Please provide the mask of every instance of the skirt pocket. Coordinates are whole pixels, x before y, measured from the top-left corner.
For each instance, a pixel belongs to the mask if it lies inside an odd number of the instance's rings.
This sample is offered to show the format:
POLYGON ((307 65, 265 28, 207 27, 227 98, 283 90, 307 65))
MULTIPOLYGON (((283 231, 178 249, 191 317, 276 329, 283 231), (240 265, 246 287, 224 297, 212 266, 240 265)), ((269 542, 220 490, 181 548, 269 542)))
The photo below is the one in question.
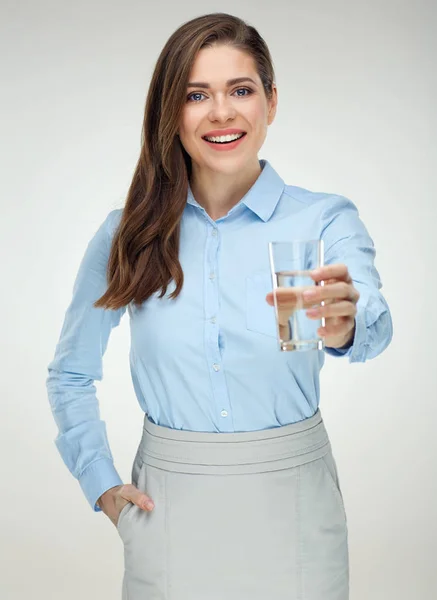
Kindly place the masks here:
POLYGON ((131 600, 139 600, 143 598, 167 597, 166 538, 165 478, 166 472, 142 461, 138 474, 137 488, 148 495, 153 501, 155 506, 151 511, 145 510, 134 504, 126 510, 122 518, 119 530, 124 546, 125 585, 127 597, 131 600))
POLYGON ((121 530, 122 532, 121 525, 123 520, 125 516, 129 510, 133 505, 133 503, 129 501, 122 509, 119 514, 117 523, 116 527, 118 532, 121 537, 121 530))
MULTIPOLYGON (((139 462, 138 455, 135 459, 132 470, 132 481, 133 485, 139 489, 145 491, 146 482, 145 481, 145 465, 140 460, 139 462)), ((124 538, 125 524, 126 518, 129 513, 134 506, 136 506, 135 504, 129 501, 122 509, 119 515, 116 527, 119 534, 122 539, 124 538)))
POLYGON ((325 455, 301 467, 301 504, 300 508, 302 584, 302 597, 309 600, 349 600, 349 569, 348 530, 345 509, 338 479, 334 458, 330 449, 325 455))
POLYGON ((336 462, 331 450, 328 453, 321 457, 320 461, 326 473, 331 486, 332 491, 337 499, 342 510, 343 511, 345 520, 347 520, 345 509, 344 502, 337 469, 336 462))

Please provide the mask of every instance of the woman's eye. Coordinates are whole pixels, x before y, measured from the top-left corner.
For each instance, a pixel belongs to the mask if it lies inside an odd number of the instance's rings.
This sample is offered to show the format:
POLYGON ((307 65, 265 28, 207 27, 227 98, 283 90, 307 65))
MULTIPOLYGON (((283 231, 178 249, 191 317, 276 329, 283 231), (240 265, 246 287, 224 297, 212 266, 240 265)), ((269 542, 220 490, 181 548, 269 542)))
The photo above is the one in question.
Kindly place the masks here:
MULTIPOLYGON (((187 98, 188 101, 197 102, 195 103, 202 101, 198 98, 194 97, 204 96, 204 94, 199 92, 197 92, 189 95, 187 98)), ((241 94, 237 94, 238 97, 244 97, 249 95, 253 93, 253 91, 249 88, 238 88, 238 89, 234 91, 234 93, 242 91, 248 93, 241 94)))
POLYGON ((244 91, 249 93, 242 95, 238 94, 239 96, 243 96, 250 95, 252 92, 252 90, 248 88, 240 88, 236 90, 236 92, 240 91, 244 91))
MULTIPOLYGON (((193 93, 188 96, 187 100, 190 100, 192 97, 197 96, 203 96, 203 94, 201 93, 193 93)), ((198 102, 200 100, 193 100, 194 102, 198 102)))

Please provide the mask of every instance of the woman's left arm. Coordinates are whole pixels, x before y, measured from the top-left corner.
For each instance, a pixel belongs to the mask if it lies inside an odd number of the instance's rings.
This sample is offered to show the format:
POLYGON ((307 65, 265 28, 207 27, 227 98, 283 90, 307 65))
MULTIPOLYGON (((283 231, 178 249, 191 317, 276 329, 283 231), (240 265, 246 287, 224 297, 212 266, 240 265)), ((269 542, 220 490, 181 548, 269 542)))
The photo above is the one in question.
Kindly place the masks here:
POLYGON ((314 318, 325 317, 325 330, 320 332, 325 337, 325 352, 334 356, 349 356, 349 362, 364 362, 379 355, 390 344, 393 334, 393 326, 389 307, 381 292, 382 282, 374 263, 376 252, 373 241, 359 215, 358 209, 353 202, 342 196, 329 196, 326 207, 322 213, 322 226, 320 238, 324 240, 324 265, 319 273, 313 270, 313 278, 318 281, 324 280, 324 285, 316 288, 316 299, 311 300, 312 305, 324 300, 325 306, 320 307, 314 318))

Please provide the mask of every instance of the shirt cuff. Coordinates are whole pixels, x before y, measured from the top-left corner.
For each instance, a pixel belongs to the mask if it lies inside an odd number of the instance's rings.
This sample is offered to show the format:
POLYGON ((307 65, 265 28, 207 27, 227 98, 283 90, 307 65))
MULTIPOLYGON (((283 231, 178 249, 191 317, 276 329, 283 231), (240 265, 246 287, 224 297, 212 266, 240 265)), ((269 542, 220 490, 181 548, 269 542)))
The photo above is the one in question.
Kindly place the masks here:
POLYGON ((350 347, 344 349, 324 347, 324 349, 327 354, 338 357, 343 356, 349 357, 349 362, 365 362, 366 356, 367 328, 364 308, 357 308, 357 312, 355 316, 355 333, 353 342, 350 347))
POLYGON ((99 497, 106 491, 111 488, 120 485, 124 485, 111 459, 103 458, 95 461, 89 465, 78 479, 82 489, 92 509, 96 512, 102 512, 102 509, 96 503, 99 497))

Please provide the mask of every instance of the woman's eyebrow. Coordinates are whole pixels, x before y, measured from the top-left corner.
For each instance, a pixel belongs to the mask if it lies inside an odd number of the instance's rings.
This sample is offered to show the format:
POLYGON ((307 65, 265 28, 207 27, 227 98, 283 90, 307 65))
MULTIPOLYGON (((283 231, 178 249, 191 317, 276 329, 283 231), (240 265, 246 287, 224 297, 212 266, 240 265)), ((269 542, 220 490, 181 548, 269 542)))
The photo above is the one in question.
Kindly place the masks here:
MULTIPOLYGON (((231 79, 226 82, 226 84, 228 87, 236 84, 241 83, 248 81, 249 81, 256 85, 256 83, 252 78, 248 77, 240 77, 238 78, 231 79)), ((205 82, 191 82, 187 84, 187 87, 205 88, 209 88, 211 87, 209 83, 205 82)))

